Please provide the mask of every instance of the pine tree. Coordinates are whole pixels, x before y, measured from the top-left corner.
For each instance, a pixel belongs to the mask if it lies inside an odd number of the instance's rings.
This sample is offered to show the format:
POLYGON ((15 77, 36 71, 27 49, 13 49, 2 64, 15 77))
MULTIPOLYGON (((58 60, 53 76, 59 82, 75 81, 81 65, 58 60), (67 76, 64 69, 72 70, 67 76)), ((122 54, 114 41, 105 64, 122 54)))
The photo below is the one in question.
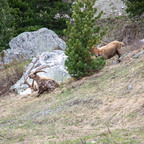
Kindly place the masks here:
POLYGON ((0 7, 0 52, 4 49, 8 48, 9 46, 8 44, 9 42, 12 37, 12 33, 13 29, 11 24, 12 18, 11 14, 10 16, 9 6, 7 2, 7 0, 1 0, 0 7))
POLYGON ((24 0, 8 0, 9 5, 11 9, 11 15, 14 17, 12 23, 13 23, 13 27, 15 28, 14 32, 15 32, 14 36, 16 36, 21 33, 27 31, 31 30, 31 27, 34 27, 35 25, 34 17, 35 15, 32 8, 30 7, 29 2, 28 0, 22 1, 24 0))
POLYGON ((68 39, 67 44, 68 48, 66 50, 66 54, 68 58, 65 64, 70 75, 75 78, 80 78, 87 75, 92 74, 93 74, 93 72, 97 71, 104 67, 105 63, 105 59, 101 57, 94 59, 91 58, 91 50, 92 46, 98 44, 102 38, 106 31, 107 30, 102 31, 100 30, 100 26, 96 26, 96 21, 101 17, 102 13, 101 11, 98 15, 99 16, 94 17, 97 11, 97 8, 93 8, 96 0, 91 1, 89 0, 81 0, 83 1, 76 0, 72 8, 73 8, 73 12, 72 16, 73 22, 67 22, 68 27, 65 31, 65 33, 68 39))
POLYGON ((125 3, 127 7, 127 9, 126 10, 129 15, 130 18, 134 18, 139 19, 142 14, 143 16, 144 12, 144 0, 123 0, 125 3))
POLYGON ((62 16, 68 15, 70 14, 71 6, 71 4, 63 2, 61 1, 63 0, 24 0, 26 1, 20 0, 8 0, 11 9, 11 13, 14 17, 13 23, 15 28, 15 35, 17 35, 23 32, 27 31, 38 30, 39 28, 46 27, 54 31, 59 34, 62 34, 64 28, 66 28, 66 18, 62 16), (54 17, 58 14, 63 17, 57 18, 54 17))
POLYGON ((69 3, 64 2, 61 0, 38 0, 37 5, 36 14, 37 12, 37 20, 41 26, 46 27, 50 29, 55 31, 58 34, 62 35, 63 33, 63 29, 67 28, 66 27, 66 22, 67 18, 64 16, 69 15, 70 17, 71 13, 71 4, 69 3))

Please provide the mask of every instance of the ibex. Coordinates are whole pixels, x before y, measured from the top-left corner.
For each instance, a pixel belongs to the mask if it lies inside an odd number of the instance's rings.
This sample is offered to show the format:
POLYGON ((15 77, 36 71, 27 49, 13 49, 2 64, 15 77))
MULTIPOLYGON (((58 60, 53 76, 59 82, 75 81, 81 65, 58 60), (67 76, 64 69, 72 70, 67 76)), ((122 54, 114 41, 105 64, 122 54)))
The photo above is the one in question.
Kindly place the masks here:
MULTIPOLYGON (((51 79, 47 77, 41 77, 38 75, 36 74, 40 72, 46 72, 41 69, 45 68, 49 66, 44 66, 40 67, 33 72, 30 72, 34 66, 33 64, 33 67, 29 70, 28 74, 30 75, 28 77, 32 79, 33 79, 32 85, 31 85, 28 83, 26 78, 25 77, 25 82, 31 89, 35 91, 38 90, 38 94, 37 97, 39 97, 42 93, 46 91, 49 92, 54 91, 58 86, 59 88, 59 83, 55 80, 51 79), (36 82, 37 86, 37 88, 34 84, 34 80, 36 82)), ((37 60, 36 60, 34 64, 35 64, 37 60)))
POLYGON ((104 46, 100 48, 92 48, 92 52, 94 53, 96 57, 98 56, 102 56, 106 58, 107 59, 109 59, 117 54, 119 56, 118 61, 120 62, 119 58, 121 57, 121 50, 122 46, 123 46, 125 45, 121 42, 117 41, 114 41, 110 43, 105 46, 104 46))

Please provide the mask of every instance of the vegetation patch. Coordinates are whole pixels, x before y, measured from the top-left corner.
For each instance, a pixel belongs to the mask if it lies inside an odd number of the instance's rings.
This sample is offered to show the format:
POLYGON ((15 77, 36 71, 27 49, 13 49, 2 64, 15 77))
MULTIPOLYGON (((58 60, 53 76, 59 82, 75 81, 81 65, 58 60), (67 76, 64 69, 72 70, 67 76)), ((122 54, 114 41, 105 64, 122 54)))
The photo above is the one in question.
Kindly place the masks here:
POLYGON ((0 70, 0 96, 5 95, 3 94, 8 94, 10 90, 10 87, 16 83, 22 76, 24 71, 25 71, 25 67, 31 62, 28 60, 23 61, 25 62, 20 61, 20 62, 13 63, 8 65, 5 65, 5 68, 1 69, 0 70))

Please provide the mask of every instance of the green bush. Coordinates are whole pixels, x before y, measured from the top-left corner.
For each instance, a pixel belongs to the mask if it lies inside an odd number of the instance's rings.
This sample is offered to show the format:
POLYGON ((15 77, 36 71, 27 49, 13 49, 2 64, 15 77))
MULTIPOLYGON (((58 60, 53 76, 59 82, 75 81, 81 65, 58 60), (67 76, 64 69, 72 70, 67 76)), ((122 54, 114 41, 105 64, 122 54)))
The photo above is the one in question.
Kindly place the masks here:
POLYGON ((104 67, 105 63, 105 62, 104 58, 99 57, 101 58, 92 59, 91 56, 91 50, 92 46, 98 44, 106 32, 106 30, 101 31, 100 26, 96 26, 96 21, 101 17, 102 13, 101 11, 98 15, 99 16, 94 17, 95 13, 96 15, 97 9, 92 7, 94 6, 96 0, 90 1, 91 0, 86 0, 80 1, 76 0, 72 8, 73 12, 72 16, 73 22, 67 22, 67 24, 68 28, 64 31, 67 37, 68 38, 67 43, 68 48, 66 50, 66 54, 68 58, 65 64, 70 75, 75 78, 80 78, 84 76, 92 74, 96 71, 99 70, 104 67))
POLYGON ((127 9, 126 10, 129 15, 130 18, 134 18, 139 19, 140 17, 144 12, 144 0, 123 0, 125 3, 127 7, 127 9))

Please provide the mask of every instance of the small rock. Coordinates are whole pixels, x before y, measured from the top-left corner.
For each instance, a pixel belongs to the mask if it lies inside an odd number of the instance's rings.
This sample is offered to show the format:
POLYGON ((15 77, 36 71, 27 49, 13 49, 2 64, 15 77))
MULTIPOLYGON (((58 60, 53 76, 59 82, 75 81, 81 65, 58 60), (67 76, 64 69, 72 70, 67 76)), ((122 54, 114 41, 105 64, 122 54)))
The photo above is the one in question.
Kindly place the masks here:
POLYGON ((128 90, 131 90, 132 88, 132 84, 128 85, 128 90))
POLYGON ((115 65, 119 63, 117 61, 113 61, 113 65, 115 65))
POLYGON ((96 143, 96 141, 91 141, 92 144, 96 143))
POLYGON ((136 59, 143 55, 144 53, 144 51, 142 51, 132 57, 134 58, 135 59, 136 59))
POLYGON ((122 61, 124 57, 125 56, 121 56, 119 59, 119 61, 122 61))
POLYGON ((117 15, 121 16, 123 14, 119 12, 119 14, 117 15))

